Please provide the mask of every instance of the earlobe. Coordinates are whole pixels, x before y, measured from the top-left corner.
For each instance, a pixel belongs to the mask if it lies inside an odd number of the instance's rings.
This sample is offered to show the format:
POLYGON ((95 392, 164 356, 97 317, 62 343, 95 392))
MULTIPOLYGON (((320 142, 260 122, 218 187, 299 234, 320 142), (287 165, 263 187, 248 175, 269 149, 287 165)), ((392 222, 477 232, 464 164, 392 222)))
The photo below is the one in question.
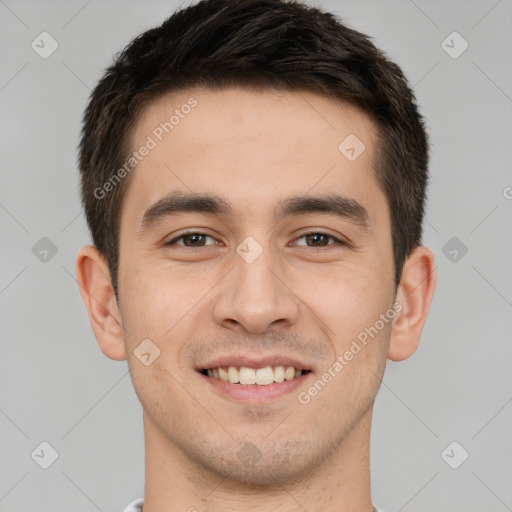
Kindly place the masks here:
POLYGON ((415 247, 405 262, 399 287, 397 293, 396 302, 400 303, 400 310, 394 320, 391 335, 391 340, 388 352, 388 358, 393 361, 401 361, 411 356, 417 349, 425 322, 428 314, 436 283, 434 254, 427 246, 415 247))
POLYGON ((78 251, 76 259, 76 274, 80 292, 89 315, 92 328, 101 350, 108 357, 115 360, 125 360, 126 356, 120 312, 116 302, 114 291, 111 282, 110 274, 107 263, 95 246, 84 246, 78 251))

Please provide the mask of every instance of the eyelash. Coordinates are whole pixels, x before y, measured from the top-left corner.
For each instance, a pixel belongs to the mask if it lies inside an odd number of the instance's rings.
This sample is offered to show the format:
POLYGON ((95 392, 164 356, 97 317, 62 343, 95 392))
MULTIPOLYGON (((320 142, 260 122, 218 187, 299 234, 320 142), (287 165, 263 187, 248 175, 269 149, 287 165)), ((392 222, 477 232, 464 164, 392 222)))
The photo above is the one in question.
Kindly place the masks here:
MULTIPOLYGON (((310 231, 312 232, 305 233, 300 236, 296 240, 306 237, 309 235, 320 235, 325 236, 335 241, 335 244, 329 244, 326 246, 310 246, 304 245, 304 247, 318 248, 322 248, 326 247, 330 245, 343 245, 347 247, 348 243, 343 241, 336 237, 327 233, 319 231, 310 231)), ((213 239, 211 235, 204 233, 196 231, 189 232, 183 233, 180 236, 176 237, 169 241, 164 244, 165 246, 180 245, 187 249, 198 249, 206 246, 199 246, 195 247, 191 246, 186 246, 183 244, 176 244, 176 241, 180 240, 185 237, 193 235, 199 235, 209 237, 213 239)))

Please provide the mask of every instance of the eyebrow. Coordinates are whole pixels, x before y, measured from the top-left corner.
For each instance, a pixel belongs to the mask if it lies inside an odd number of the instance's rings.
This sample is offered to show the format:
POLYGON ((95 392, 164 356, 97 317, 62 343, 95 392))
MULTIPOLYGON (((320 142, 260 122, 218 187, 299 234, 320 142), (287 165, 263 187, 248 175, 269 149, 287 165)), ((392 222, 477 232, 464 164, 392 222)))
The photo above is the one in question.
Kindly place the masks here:
MULTIPOLYGON (((290 216, 297 215, 320 213, 334 215, 349 221, 367 231, 371 232, 372 228, 367 209, 354 199, 335 194, 330 194, 325 196, 313 196, 309 195, 293 196, 279 201, 274 211, 274 218, 276 222, 290 216)), ((233 207, 226 199, 218 195, 189 193, 174 190, 163 197, 150 206, 144 213, 138 233, 142 235, 164 219, 182 213, 196 213, 229 216, 233 216, 233 207)))

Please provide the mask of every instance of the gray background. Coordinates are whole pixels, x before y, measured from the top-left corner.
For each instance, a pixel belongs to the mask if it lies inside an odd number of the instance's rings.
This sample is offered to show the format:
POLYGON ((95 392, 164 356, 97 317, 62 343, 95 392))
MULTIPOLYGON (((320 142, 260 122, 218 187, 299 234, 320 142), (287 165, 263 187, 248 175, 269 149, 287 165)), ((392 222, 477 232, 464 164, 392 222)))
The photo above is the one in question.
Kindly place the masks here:
MULTIPOLYGON (((405 70, 427 120, 432 143, 430 196, 426 218, 424 241, 436 254, 438 285, 419 351, 404 363, 390 363, 376 402, 372 441, 372 478, 374 502, 387 512, 512 511, 512 342, 512 172, 512 67, 512 1, 317 1, 313 4, 338 13, 347 24, 372 36, 376 44, 405 70), (470 44, 458 58, 463 42, 457 35, 442 43, 455 30, 470 44), (457 470, 449 466, 461 463, 464 449, 470 456, 457 470), (444 451, 455 440, 459 445, 444 451)), ((126 362, 113 362, 99 351, 74 277, 75 253, 91 241, 79 203, 76 152, 81 116, 90 92, 114 54, 142 31, 163 21, 179 4, 175 1, 0 1, 1 64, 0 68, 1 162, 0 214, 2 249, 0 296, 2 358, 0 365, 0 511, 119 511, 144 491, 144 458, 142 410, 131 385, 126 362), (45 60, 30 45, 45 30, 58 42, 58 49, 45 60), (59 455, 47 470, 40 467, 52 454, 39 444, 46 440, 59 455), (58 252, 41 252, 49 246, 49 238, 58 252)))

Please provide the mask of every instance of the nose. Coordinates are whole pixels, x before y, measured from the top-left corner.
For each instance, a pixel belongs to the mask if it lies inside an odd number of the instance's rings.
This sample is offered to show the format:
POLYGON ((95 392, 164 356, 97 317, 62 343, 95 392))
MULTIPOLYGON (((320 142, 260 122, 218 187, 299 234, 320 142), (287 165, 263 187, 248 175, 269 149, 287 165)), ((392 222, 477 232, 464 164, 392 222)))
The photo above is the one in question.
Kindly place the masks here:
POLYGON ((288 327, 296 323, 299 315, 300 300, 293 292, 292 282, 288 284, 281 264, 272 254, 269 249, 265 249, 254 261, 248 262, 236 252, 233 256, 234 267, 221 282, 214 310, 215 319, 218 324, 228 328, 251 333, 261 333, 276 327, 288 327))

